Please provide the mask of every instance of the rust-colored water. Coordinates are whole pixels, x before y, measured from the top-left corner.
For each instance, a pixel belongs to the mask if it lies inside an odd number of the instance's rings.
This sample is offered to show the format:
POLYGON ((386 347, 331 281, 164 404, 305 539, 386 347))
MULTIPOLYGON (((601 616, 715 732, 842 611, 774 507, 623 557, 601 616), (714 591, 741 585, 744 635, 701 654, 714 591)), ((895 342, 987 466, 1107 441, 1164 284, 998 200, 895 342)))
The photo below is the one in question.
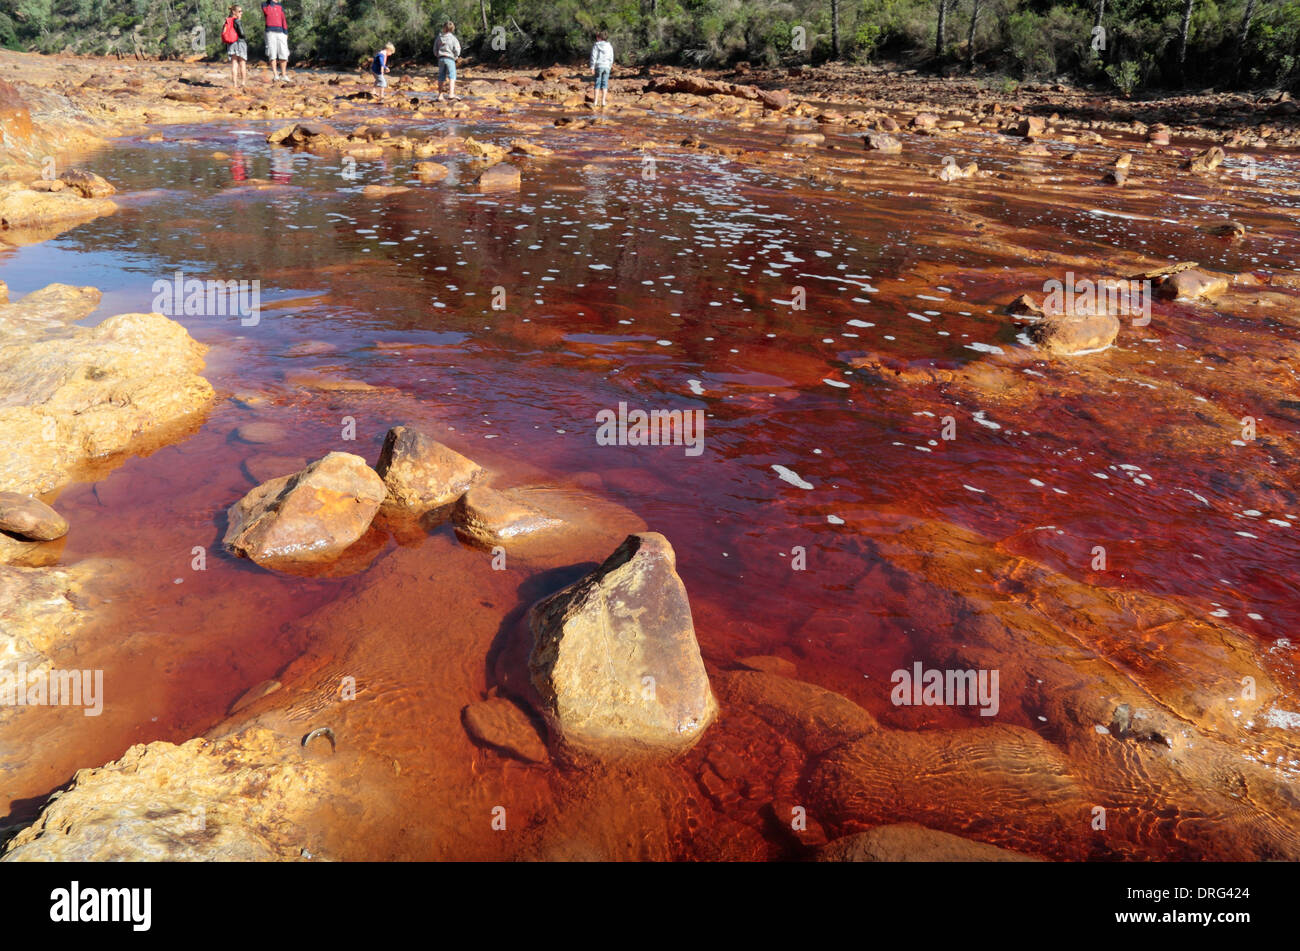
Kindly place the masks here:
MULTIPOLYGON (((489 654, 521 607, 580 573, 564 564, 533 564, 498 573, 445 529, 400 543, 377 531, 373 566, 349 577, 304 579, 276 575, 221 553, 225 509, 262 478, 335 449, 374 459, 389 426, 413 421, 512 480, 581 483, 672 540, 711 671, 758 653, 793 660, 801 679, 844 693, 893 728, 924 730, 984 726, 964 710, 891 706, 889 672, 923 659, 935 625, 960 643, 960 624, 931 601, 943 577, 885 570, 879 535, 904 516, 955 523, 998 541, 999 557, 1025 556, 1088 585, 1158 594, 1249 631, 1280 689, 1279 711, 1300 710, 1291 638, 1300 620, 1295 445, 1297 298, 1278 319, 1157 303, 1150 328, 1123 331, 1133 358, 1099 357, 1102 373, 1011 364, 1013 378, 1037 368, 1055 384, 1028 397, 1003 390, 979 404, 960 388, 888 386, 850 361, 873 354, 898 367, 960 368, 1018 347, 999 305, 1062 274, 1058 254, 1107 265, 1127 252, 1236 272, 1292 269, 1300 254, 1293 156, 1263 162, 1251 187, 1178 181, 1143 192, 1081 191, 1048 162, 1041 176, 950 190, 914 171, 874 173, 855 152, 818 160, 844 187, 802 176, 797 158, 765 169, 686 149, 662 149, 650 180, 629 140, 675 142, 695 130, 712 142, 767 148, 774 133, 667 116, 539 135, 560 157, 526 165, 521 193, 485 197, 450 181, 378 200, 361 195, 364 184, 405 183, 406 161, 361 162, 354 181, 333 160, 267 148, 262 124, 173 129, 166 144, 127 140, 85 161, 126 193, 121 212, 10 256, 0 269, 14 296, 55 280, 101 287, 104 314, 152 310, 153 282, 173 276, 261 281, 261 322, 178 317, 210 350, 207 374, 223 399, 189 438, 61 492, 57 504, 73 526, 62 559, 120 558, 130 589, 116 592, 114 622, 80 650, 105 668, 111 699, 101 719, 67 718, 3 797, 19 817, 79 768, 104 763, 135 742, 184 739, 210 729, 249 686, 276 675, 325 693, 339 675, 357 676, 363 702, 330 721, 370 758, 356 767, 374 814, 335 816, 335 854, 351 857, 504 857, 515 852, 479 818, 504 795, 539 829, 535 853, 551 857, 782 857, 799 853, 772 811, 801 794, 798 751, 751 716, 727 713, 698 750, 666 767, 585 775, 506 764, 465 739, 458 711, 490 686, 489 654), (706 411, 705 451, 595 445, 595 414, 618 405, 706 411), (1225 419, 1253 415, 1266 439, 1234 447, 1187 408, 1191 393, 1225 419), (1209 242, 1194 223, 1228 213, 1252 230, 1246 243, 1209 242), (285 426, 280 444, 246 445, 232 432, 255 419, 285 426), (375 390, 324 390, 303 383, 321 377, 364 381, 375 390), (288 182, 276 191, 235 187, 248 177, 288 182), (1108 570, 1091 570, 1096 545, 1107 548, 1108 570), (191 570, 196 545, 206 550, 206 571, 191 570), (939 437, 946 415, 956 419, 956 439, 939 437)), ((999 832, 1008 804, 942 821, 944 801, 927 804, 932 822, 1031 851, 1075 857, 1239 857, 1233 825, 1188 839, 1177 822, 1160 824, 1164 791, 1135 792, 1136 827, 1101 847, 1030 824, 999 832)), ((1031 698, 1004 693, 997 721, 1054 736, 1031 698)), ((1024 175, 991 138, 969 153, 989 169, 1024 175)), ((416 126, 504 139, 508 130, 487 122, 416 126)), ((580 561, 599 561, 627 528, 613 523, 580 561)), ((273 723, 309 724, 320 707, 303 700, 273 723)), ((997 615, 1005 593, 991 586, 976 608, 997 615)), ((1295 740, 1277 775, 1292 783, 1298 763, 1295 740)))

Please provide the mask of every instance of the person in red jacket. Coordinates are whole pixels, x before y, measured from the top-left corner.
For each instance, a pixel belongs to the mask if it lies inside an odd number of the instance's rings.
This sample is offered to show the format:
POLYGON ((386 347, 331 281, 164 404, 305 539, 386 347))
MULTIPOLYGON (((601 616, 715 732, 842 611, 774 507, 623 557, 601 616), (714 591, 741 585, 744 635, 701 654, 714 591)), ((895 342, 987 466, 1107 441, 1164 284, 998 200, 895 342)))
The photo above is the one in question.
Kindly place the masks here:
POLYGON ((262 5, 265 22, 266 53, 272 69, 271 81, 279 80, 283 82, 290 82, 288 67, 289 52, 287 34, 287 21, 283 7, 278 0, 267 0, 262 5))
POLYGON ((231 6, 223 28, 222 40, 227 43, 227 50, 231 68, 232 87, 237 88, 247 84, 246 65, 248 54, 246 41, 242 28, 242 8, 237 4, 231 6))

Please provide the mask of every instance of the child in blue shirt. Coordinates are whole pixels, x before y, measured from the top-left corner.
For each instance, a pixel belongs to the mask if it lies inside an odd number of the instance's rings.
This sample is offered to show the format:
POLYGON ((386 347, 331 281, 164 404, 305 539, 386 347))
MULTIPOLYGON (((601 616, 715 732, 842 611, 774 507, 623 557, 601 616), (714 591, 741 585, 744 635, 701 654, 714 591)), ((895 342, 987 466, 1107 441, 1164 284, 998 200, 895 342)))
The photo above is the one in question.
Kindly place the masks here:
POLYGON ((389 59, 395 51, 393 43, 388 43, 382 50, 377 53, 371 63, 370 70, 374 77, 374 82, 378 91, 377 98, 381 100, 385 99, 388 85, 388 79, 386 74, 390 71, 388 64, 389 59))

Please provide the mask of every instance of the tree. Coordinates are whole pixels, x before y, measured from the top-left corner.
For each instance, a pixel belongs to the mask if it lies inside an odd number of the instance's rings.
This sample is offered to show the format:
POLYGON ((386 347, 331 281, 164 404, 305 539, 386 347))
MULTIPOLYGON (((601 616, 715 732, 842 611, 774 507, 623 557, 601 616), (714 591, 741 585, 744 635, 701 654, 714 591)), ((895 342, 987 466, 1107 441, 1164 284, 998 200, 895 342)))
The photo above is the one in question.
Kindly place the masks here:
POLYGON ((935 58, 941 58, 943 54, 943 49, 945 40, 946 24, 946 19, 949 0, 939 0, 938 18, 937 22, 935 48, 935 58))
POLYGON ((1178 72, 1180 81, 1184 81, 1184 72, 1188 40, 1193 9, 1194 0, 1185 0, 1180 30, 1180 37, 1178 53, 1178 72))
POLYGON ((832 53, 832 60, 839 61, 841 54, 840 38, 839 29, 839 0, 831 0, 832 53))
POLYGON ((969 72, 974 72, 975 48, 975 42, 977 23, 981 4, 981 0, 972 0, 972 9, 968 37, 967 60, 967 68, 969 72))
POLYGON ((1256 4, 1256 0, 1248 0, 1239 33, 1234 70, 1234 76, 1240 76, 1241 65, 1256 4))

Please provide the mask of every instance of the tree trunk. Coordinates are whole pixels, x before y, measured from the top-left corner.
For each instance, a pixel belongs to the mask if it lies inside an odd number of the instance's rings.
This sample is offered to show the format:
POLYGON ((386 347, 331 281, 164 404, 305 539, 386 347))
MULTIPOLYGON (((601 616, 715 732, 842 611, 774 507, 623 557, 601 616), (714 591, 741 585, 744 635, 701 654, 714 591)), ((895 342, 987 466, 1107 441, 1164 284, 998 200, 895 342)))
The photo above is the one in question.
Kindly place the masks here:
POLYGON ((980 11, 981 0, 972 0, 972 6, 971 17, 968 35, 967 64, 968 72, 974 72, 975 50, 975 40, 978 16, 980 11))
POLYGON ((491 33, 490 32, 488 21, 487 0, 480 0, 480 7, 482 26, 485 34, 491 33))
POLYGON ((1234 77, 1240 76, 1241 65, 1256 4, 1256 0, 1248 0, 1239 34, 1234 71, 1234 77))
POLYGON ((942 58, 945 39, 946 25, 946 20, 948 5, 948 0, 939 0, 939 6, 936 32, 935 51, 935 55, 936 59, 942 58))
POLYGON ((1188 40, 1193 9, 1194 0, 1185 0, 1180 30, 1180 35, 1178 55, 1178 70, 1180 82, 1185 82, 1184 72, 1188 40))
POLYGON ((1099 0, 1095 22, 1094 26, 1102 26, 1103 19, 1106 5, 1106 0, 1099 0))
POLYGON ((841 54, 839 28, 839 0, 831 0, 832 51, 832 60, 839 61, 841 54))

